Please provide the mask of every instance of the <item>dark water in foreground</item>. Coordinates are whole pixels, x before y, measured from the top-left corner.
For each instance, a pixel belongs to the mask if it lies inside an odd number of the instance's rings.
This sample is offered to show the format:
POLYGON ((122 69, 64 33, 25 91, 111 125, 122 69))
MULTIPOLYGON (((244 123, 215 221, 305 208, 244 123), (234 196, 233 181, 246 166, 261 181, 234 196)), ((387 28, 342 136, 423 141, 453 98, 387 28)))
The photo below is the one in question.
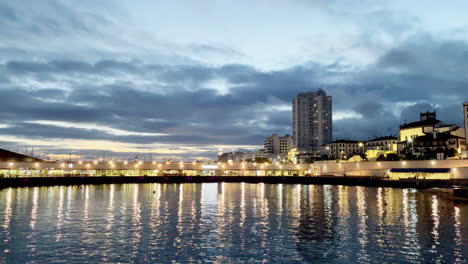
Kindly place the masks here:
POLYGON ((408 189, 374 188, 335 186, 247 184, 240 183, 210 183, 206 184, 166 184, 71 186, 24 188, 0 190, 0 263, 114 263, 206 263, 355 263, 465 263, 468 256, 468 203, 457 204, 450 200, 430 194, 408 189))

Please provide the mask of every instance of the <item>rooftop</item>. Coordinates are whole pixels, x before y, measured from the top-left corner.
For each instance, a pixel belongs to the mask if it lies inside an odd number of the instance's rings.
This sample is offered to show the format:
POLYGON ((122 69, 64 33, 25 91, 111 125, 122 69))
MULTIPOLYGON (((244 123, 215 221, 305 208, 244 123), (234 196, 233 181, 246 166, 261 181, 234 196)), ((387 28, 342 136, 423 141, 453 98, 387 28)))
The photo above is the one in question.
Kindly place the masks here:
POLYGON ((441 121, 436 119, 432 120, 432 119, 430 120, 419 121, 408 123, 407 125, 406 123, 400 126, 400 129, 405 129, 419 127, 434 126, 437 124, 441 123, 441 121))
POLYGON ((369 142, 377 141, 390 140, 397 140, 397 137, 391 136, 382 136, 384 137, 379 137, 366 141, 369 142))

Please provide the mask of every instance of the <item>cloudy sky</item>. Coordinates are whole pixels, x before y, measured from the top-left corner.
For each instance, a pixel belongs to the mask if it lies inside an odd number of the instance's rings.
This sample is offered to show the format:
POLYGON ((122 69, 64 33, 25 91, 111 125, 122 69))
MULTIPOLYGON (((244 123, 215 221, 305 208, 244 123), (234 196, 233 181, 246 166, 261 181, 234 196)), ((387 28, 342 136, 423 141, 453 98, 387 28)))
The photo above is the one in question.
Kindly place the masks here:
POLYGON ((0 0, 0 147, 16 150, 34 147, 36 153, 69 154, 91 158, 100 155, 128 158, 136 153, 152 152, 155 159, 191 159, 215 156, 216 149, 254 149, 261 145, 265 136, 275 133, 291 133, 291 100, 296 93, 323 89, 334 98, 334 138, 364 139, 395 133, 401 123, 418 119, 419 112, 436 109, 439 119, 449 123, 462 124, 462 102, 468 100, 468 1, 452 0, 450 6, 443 1, 305 0, 205 0, 136 1, 116 0, 40 0, 0 0))

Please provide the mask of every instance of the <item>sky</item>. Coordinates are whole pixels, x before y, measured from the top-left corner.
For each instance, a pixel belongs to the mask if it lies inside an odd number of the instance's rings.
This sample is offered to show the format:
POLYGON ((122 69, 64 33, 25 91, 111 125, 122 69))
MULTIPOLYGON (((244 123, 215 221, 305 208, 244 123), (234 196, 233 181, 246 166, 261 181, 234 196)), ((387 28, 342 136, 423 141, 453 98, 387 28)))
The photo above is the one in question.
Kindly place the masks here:
POLYGON ((397 133, 399 124, 419 120, 419 112, 436 110, 439 119, 447 123, 463 124, 462 102, 468 101, 468 21, 466 17, 468 1, 454 0, 448 5, 442 1, 368 0, 267 0, 250 1, 204 0, 137 1, 119 0, 40 0, 0 0, 0 147, 23 152, 34 148, 35 153, 82 158, 108 157, 129 158, 136 155, 162 160, 169 159, 190 160, 215 157, 218 150, 249 150, 261 148, 265 137, 275 133, 292 134, 292 99, 297 93, 323 89, 333 97, 333 138, 362 140, 397 133))

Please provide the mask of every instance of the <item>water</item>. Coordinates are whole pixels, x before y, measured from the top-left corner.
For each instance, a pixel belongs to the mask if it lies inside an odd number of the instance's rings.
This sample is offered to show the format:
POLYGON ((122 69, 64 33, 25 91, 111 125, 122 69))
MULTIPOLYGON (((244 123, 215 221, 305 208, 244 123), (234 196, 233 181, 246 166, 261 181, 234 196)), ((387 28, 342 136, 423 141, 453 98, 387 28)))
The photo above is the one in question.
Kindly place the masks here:
POLYGON ((468 203, 455 203, 449 199, 409 189, 375 188, 335 186, 252 184, 237 183, 210 183, 206 184, 140 184, 41 187, 0 190, 0 263, 254 263, 465 263, 468 256, 468 203))

